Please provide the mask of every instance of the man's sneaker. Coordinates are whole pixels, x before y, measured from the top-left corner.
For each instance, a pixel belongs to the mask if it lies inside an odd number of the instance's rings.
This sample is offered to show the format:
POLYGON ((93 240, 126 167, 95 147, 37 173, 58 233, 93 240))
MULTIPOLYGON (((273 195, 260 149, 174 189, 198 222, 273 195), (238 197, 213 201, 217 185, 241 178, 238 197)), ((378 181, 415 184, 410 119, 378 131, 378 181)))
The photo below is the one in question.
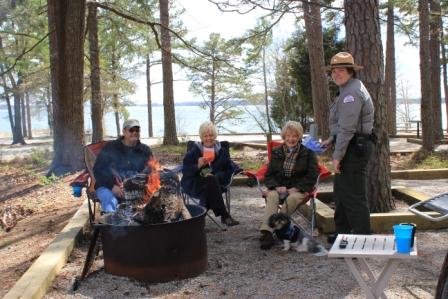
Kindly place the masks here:
POLYGON ((239 221, 237 221, 230 216, 229 216, 225 218, 221 218, 221 222, 226 225, 229 226, 234 226, 239 224, 239 221))
POLYGON ((275 241, 273 235, 270 231, 262 230, 261 233, 262 234, 260 238, 260 248, 263 250, 267 250, 271 248, 274 245, 275 241))

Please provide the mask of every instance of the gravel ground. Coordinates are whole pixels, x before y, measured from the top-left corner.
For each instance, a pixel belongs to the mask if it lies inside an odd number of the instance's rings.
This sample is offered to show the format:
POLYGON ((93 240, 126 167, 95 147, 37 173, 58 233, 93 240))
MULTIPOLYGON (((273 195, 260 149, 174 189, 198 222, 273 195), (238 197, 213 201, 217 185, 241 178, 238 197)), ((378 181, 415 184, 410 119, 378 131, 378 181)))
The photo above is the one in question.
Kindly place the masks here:
MULTIPOLYGON (((208 269, 202 274, 194 278, 166 283, 150 284, 123 277, 118 277, 105 273, 101 253, 98 257, 88 276, 77 291, 72 291, 73 278, 80 274, 87 249, 86 242, 82 243, 73 253, 68 264, 61 271, 45 298, 314 298, 364 298, 363 293, 343 260, 324 257, 316 257, 307 253, 283 252, 279 246, 267 251, 261 251, 258 246, 258 228, 265 202, 260 198, 257 188, 239 187, 232 187, 232 202, 233 216, 242 223, 224 232, 220 231, 212 222, 207 219, 206 227, 208 250, 208 269)), ((403 261, 394 274, 385 291, 387 298, 433 298, 439 272, 446 253, 448 241, 448 228, 444 230, 417 232, 419 257, 418 261, 403 261)), ((447 186, 448 180, 429 181, 399 181, 400 185, 417 186, 419 191, 436 194, 447 186)), ((378 274, 383 264, 381 260, 371 259, 371 268, 378 274)), ((324 235, 319 240, 327 247, 324 235)), ((331 184, 326 183, 322 188, 331 189, 331 184)))

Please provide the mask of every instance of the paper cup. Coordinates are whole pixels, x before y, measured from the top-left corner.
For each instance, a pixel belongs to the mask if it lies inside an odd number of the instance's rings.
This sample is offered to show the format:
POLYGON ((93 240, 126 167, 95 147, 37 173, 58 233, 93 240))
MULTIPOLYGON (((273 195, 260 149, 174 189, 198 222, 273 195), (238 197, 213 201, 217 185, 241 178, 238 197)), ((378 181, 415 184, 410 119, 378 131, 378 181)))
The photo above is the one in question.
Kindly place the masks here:
POLYGON ((406 224, 398 224, 393 226, 397 252, 402 253, 409 253, 411 249, 411 241, 413 236, 414 226, 406 224))
POLYGON ((81 197, 82 191, 82 187, 80 186, 72 186, 72 189, 73 193, 72 191, 73 196, 77 197, 81 197))

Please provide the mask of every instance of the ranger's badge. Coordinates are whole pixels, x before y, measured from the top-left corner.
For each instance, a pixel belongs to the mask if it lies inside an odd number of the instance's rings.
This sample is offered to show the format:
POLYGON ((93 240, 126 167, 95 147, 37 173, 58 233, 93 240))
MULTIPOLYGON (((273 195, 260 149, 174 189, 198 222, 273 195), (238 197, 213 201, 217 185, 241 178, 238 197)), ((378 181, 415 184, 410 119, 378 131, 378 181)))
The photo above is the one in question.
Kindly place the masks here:
POLYGON ((345 98, 344 96, 343 103, 347 103, 354 102, 354 97, 351 95, 347 95, 345 98))

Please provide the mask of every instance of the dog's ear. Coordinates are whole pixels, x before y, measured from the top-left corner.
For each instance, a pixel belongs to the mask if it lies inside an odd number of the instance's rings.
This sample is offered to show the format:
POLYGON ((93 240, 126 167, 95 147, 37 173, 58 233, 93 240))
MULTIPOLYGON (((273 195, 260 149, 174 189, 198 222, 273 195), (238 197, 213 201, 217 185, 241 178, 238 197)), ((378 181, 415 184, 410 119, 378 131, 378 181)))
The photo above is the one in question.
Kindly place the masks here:
POLYGON ((269 227, 274 228, 276 225, 277 219, 278 221, 278 215, 280 214, 276 213, 272 215, 271 215, 268 220, 268 223, 269 227))
POLYGON ((289 226, 291 224, 291 220, 289 216, 288 215, 283 213, 279 213, 279 217, 283 223, 284 222, 287 225, 289 226))

